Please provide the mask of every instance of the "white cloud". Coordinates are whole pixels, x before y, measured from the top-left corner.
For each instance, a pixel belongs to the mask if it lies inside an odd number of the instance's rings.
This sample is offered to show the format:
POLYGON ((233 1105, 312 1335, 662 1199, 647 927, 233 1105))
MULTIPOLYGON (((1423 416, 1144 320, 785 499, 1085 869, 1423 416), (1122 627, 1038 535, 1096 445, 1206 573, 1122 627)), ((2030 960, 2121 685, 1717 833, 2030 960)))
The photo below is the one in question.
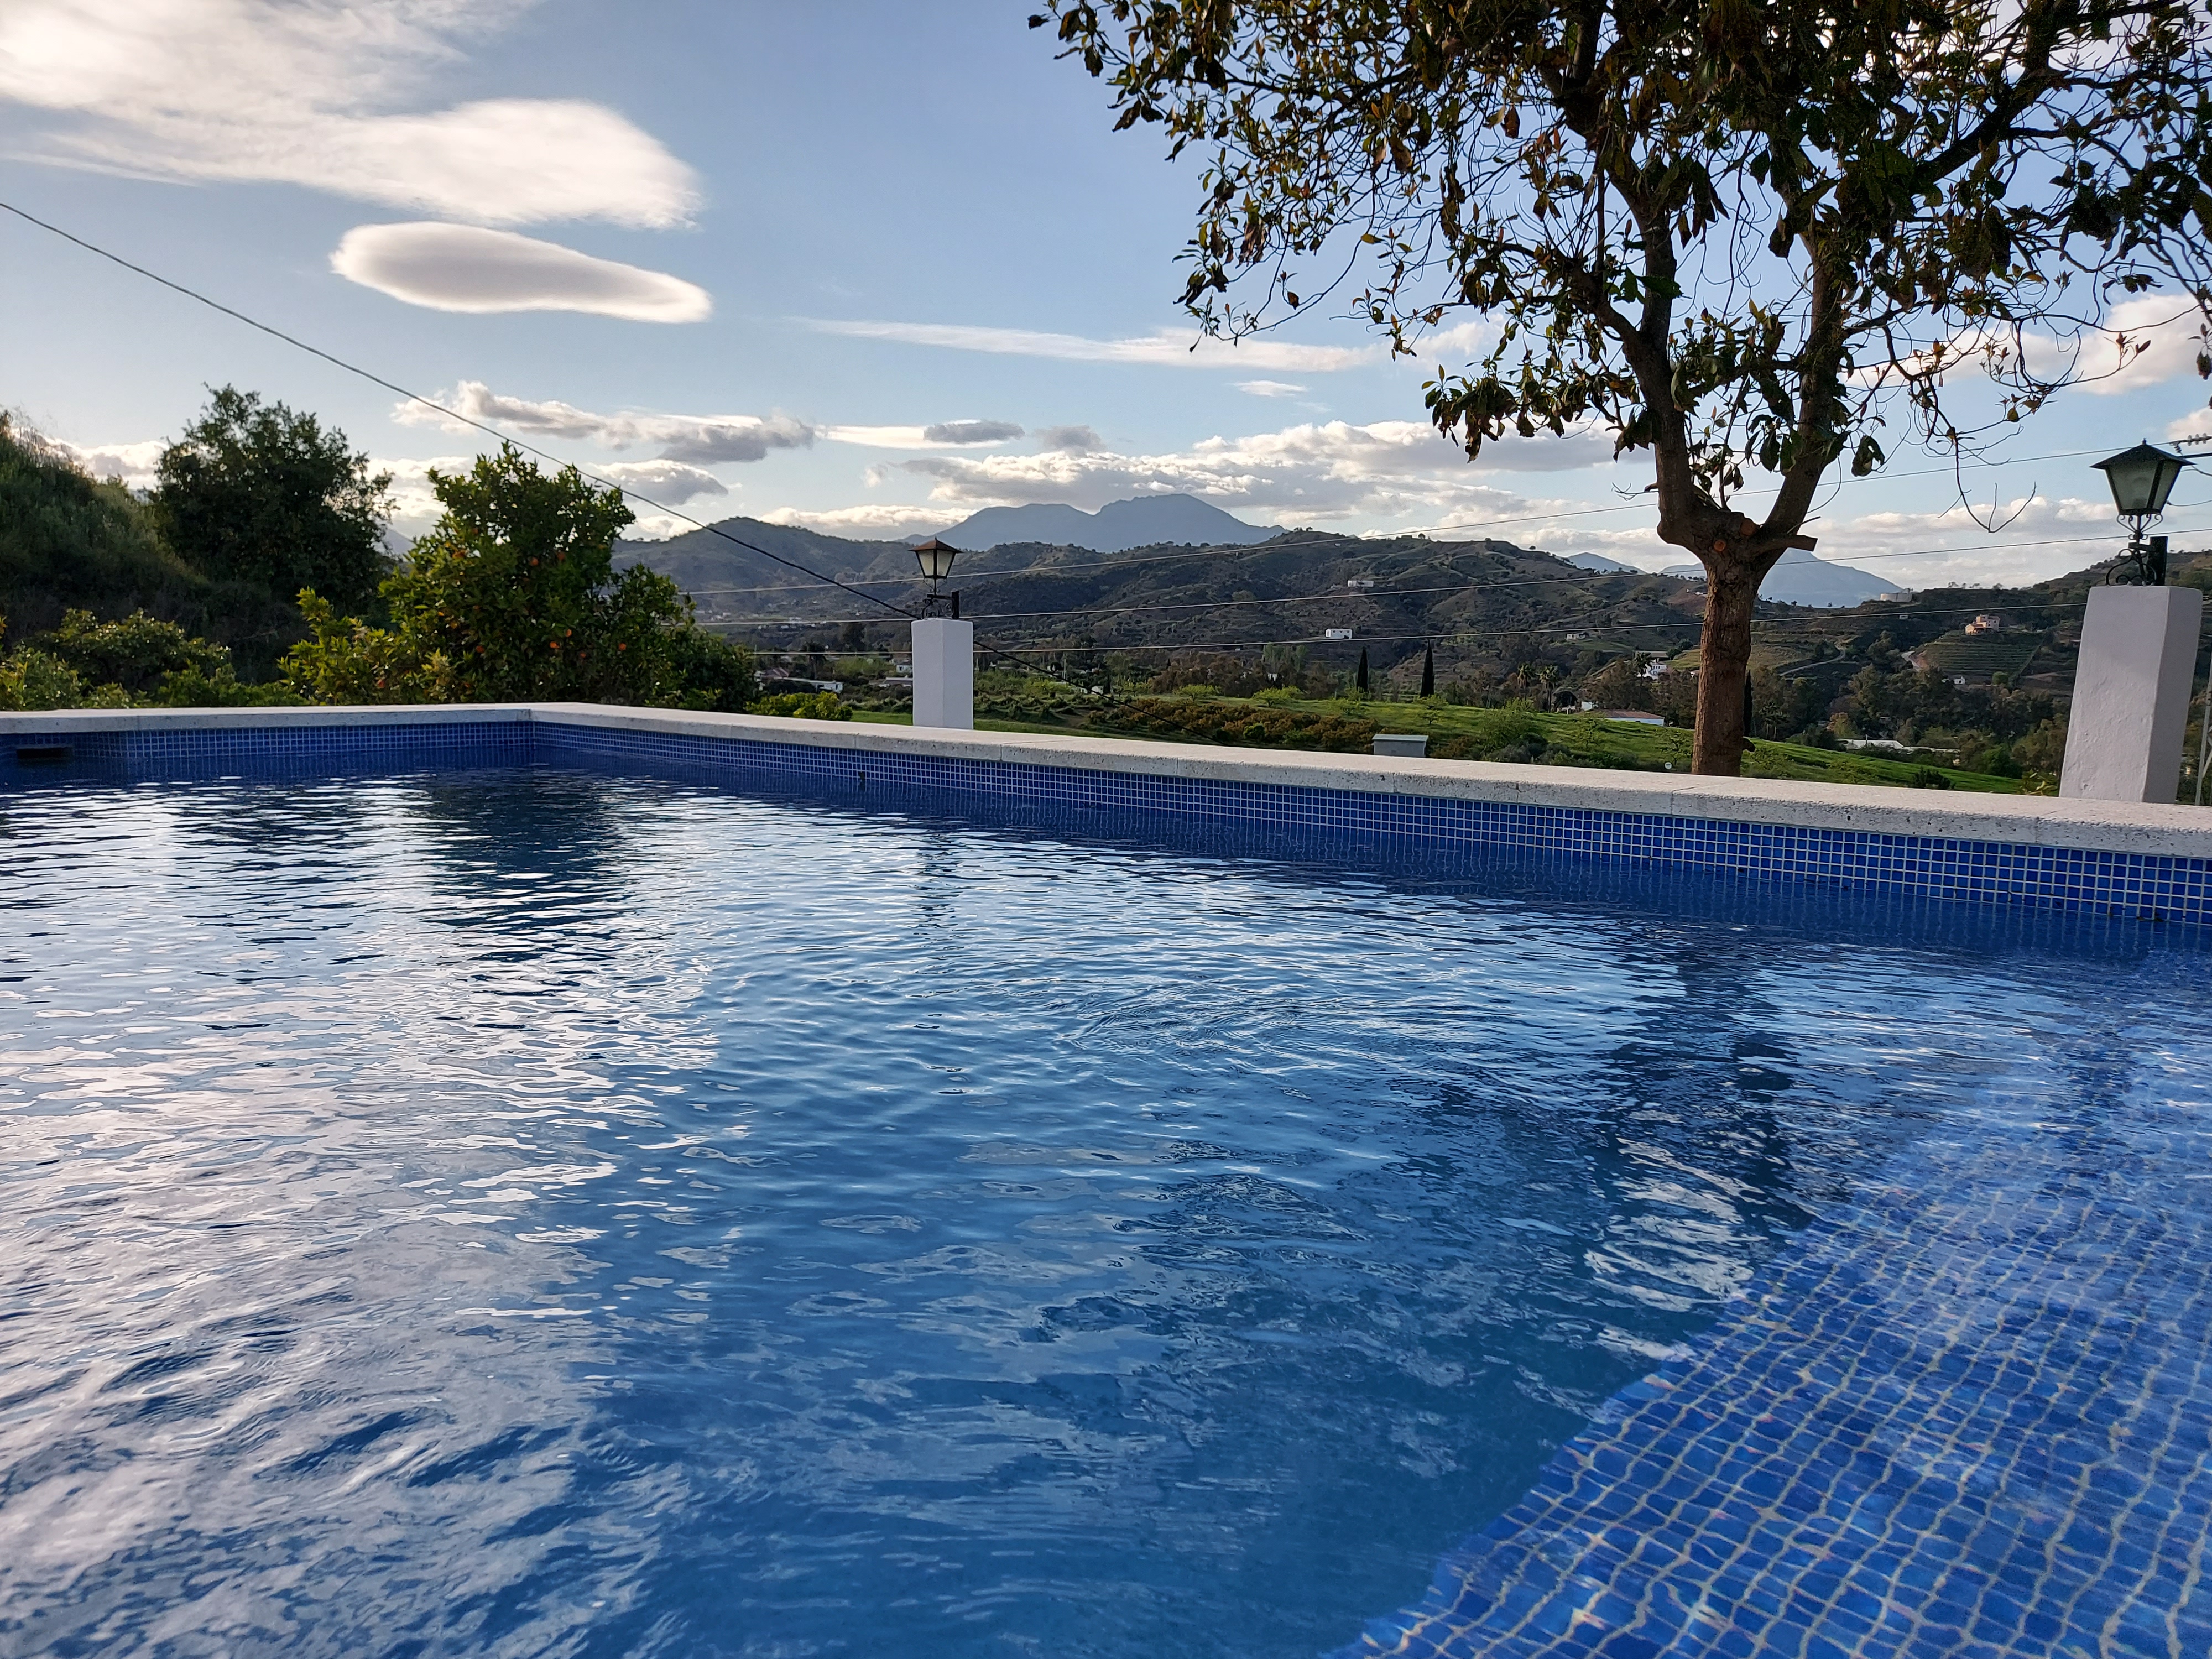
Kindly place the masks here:
POLYGON ((499 225, 584 217, 657 228, 686 221, 699 198, 695 175, 654 139, 615 112, 586 100, 495 98, 424 110, 416 94, 428 73, 462 60, 466 46, 527 11, 534 0, 12 0, 0 10, 0 97, 55 112, 41 152, 47 159, 160 179, 266 180, 295 184, 358 198, 499 225))
POLYGON ((46 439, 46 442, 62 453, 91 477, 102 479, 117 478, 134 490, 151 489, 159 481, 155 470, 160 456, 167 447, 166 441, 157 439, 136 442, 83 447, 59 440, 46 439))
POLYGON ((700 498, 727 496, 731 487, 708 471, 684 463, 662 459, 635 463, 599 464, 589 469, 594 476, 635 490, 665 506, 678 507, 700 498))
POLYGON ((1000 444, 1024 435, 1022 428, 1009 422, 969 420, 923 425, 830 425, 816 428, 817 435, 825 441, 870 447, 912 450, 1000 444))
POLYGON ((1041 429, 1036 434, 1040 448, 1045 451, 1087 452, 1103 448, 1103 441, 1091 426, 1079 424, 1054 426, 1041 429))
MULTIPOLYGON (((2187 296, 2148 294, 2124 301, 2111 308, 2101 328, 2082 329, 2064 337, 2054 332, 1976 329, 1942 344, 1948 378, 1982 375, 1994 367, 2009 370, 2023 362, 2030 373, 2049 379, 2071 377, 2074 390, 2094 396, 2124 395, 2186 377, 2195 378, 2203 316, 2187 296)), ((1877 362, 1856 371, 1853 380, 1865 387, 1894 383, 1896 370, 1877 362)), ((1934 360, 1934 346, 1910 352, 1905 366, 1923 371, 1934 360)))
POLYGON ((865 541, 898 541, 936 532, 949 522, 945 508, 926 504, 884 504, 861 505, 823 510, 783 507, 763 512, 757 516, 764 522, 811 529, 830 535, 865 541))
POLYGON ((1302 385, 1267 379, 1236 382, 1236 389, 1249 395, 1266 398, 1283 398, 1302 394, 1307 388, 1302 385))
POLYGON ((1164 329, 1149 336, 1108 340, 1053 332, 976 325, 806 319, 807 325, 826 333, 975 352, 1071 361, 1317 372, 1332 372, 1377 362, 1384 350, 1380 344, 1346 347, 1297 344, 1278 340, 1249 338, 1233 343, 1188 331, 1164 329))
POLYGON ((348 279, 409 303, 450 312, 480 313, 550 310, 584 312, 638 321, 688 324, 708 316, 713 303, 704 289, 675 276, 581 253, 567 247, 509 232, 434 222, 362 226, 349 231, 330 258, 332 270, 348 279))
POLYGON ((1023 437, 1024 429, 1018 424, 1002 421, 970 419, 934 423, 924 428, 924 440, 933 443, 963 447, 996 444, 1023 437))
POLYGON ((2084 382, 2083 390, 2112 396, 2187 376, 2194 378, 2203 317, 2194 302, 2169 296, 2140 296, 2117 306, 2108 319, 2109 331, 2092 339, 2084 353, 2084 369, 2095 378, 2084 382), (2118 336, 2126 335, 2131 349, 2142 348, 2123 366, 2119 363, 2118 336))
MULTIPOLYGON (((786 416, 693 416, 629 412, 610 415, 586 410, 557 400, 532 400, 498 395, 480 381, 461 381, 453 391, 438 394, 434 400, 460 415, 503 431, 577 441, 617 451, 644 446, 659 446, 663 459, 707 465, 759 461, 773 450, 808 447, 818 434, 816 428, 786 416)), ((403 402, 393 408, 393 418, 402 424, 439 427, 453 432, 473 429, 418 403, 403 402)))
MULTIPOLYGON (((1889 511, 1818 519, 1806 526, 1818 538, 1817 558, 1866 570, 1902 589, 1917 591, 1956 585, 2023 586, 2103 562, 2118 555, 2125 532, 2114 522, 2109 501, 2035 495, 1982 504, 1973 513, 1960 506, 1923 514, 1889 511)), ((1654 509, 1643 502, 1595 521, 1565 512, 1559 520, 1502 526, 1496 533, 1518 543, 1559 553, 1598 552, 1650 571, 1686 562, 1688 554, 1660 542, 1650 525, 1654 509)), ((2212 512, 2178 508, 2169 515, 2173 534, 2197 545, 2210 538, 2190 527, 2212 532, 2212 512)), ((1747 510, 1758 512, 1759 501, 1750 500, 1747 510)))
POLYGON ((2122 395, 2195 374, 2203 315, 2186 296, 2139 295, 2115 306, 2106 319, 2106 328, 2084 334, 2077 347, 2046 336, 2029 336, 2025 343, 2029 366, 2040 374, 2056 374, 2072 362, 2081 378, 2079 390, 2096 396, 2122 395), (2120 343, 2124 337, 2130 355, 2122 362, 2120 343))
POLYGON ((443 512, 428 474, 433 470, 447 475, 465 474, 475 464, 476 455, 440 457, 428 459, 372 459, 372 471, 392 475, 392 531, 405 539, 426 532, 443 512))
POLYGON ((1487 471, 1589 466, 1611 461, 1610 442, 1595 435, 1514 442, 1486 448, 1480 468, 1424 422, 1382 422, 1362 426, 1332 421, 1237 438, 1212 438, 1171 454, 1125 455, 1102 449, 1053 451, 1034 455, 941 456, 915 459, 878 472, 878 483, 899 472, 933 479, 932 499, 952 508, 1027 502, 1066 502, 1089 509, 1134 495, 1177 490, 1297 523, 1424 514, 1511 511, 1525 501, 1478 481, 1487 471))

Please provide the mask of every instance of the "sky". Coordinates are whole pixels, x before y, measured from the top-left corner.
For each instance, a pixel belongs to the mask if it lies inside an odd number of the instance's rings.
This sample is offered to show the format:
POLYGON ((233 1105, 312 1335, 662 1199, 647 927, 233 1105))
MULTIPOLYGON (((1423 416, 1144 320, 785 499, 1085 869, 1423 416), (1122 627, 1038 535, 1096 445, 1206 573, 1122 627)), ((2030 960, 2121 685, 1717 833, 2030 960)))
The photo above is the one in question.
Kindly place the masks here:
MULTIPOLYGON (((1157 131, 1113 132, 1106 92, 1024 25, 1030 0, 0 0, 0 200, 404 386, 707 520, 742 515, 872 539, 934 532, 985 505, 1061 501, 1088 509, 1139 493, 1187 490, 1258 525, 1500 538, 1564 554, 1596 551, 1653 569, 1683 559, 1652 535, 1649 459, 1617 461, 1599 434, 1507 441, 1472 463, 1425 422, 1422 380, 1468 362, 1471 329, 1431 339, 1425 361, 1393 362, 1372 330, 1321 309, 1256 342, 1203 343, 1176 301, 1199 190, 1194 165, 1167 161, 1157 131)), ((0 213, 0 404, 105 473, 143 485, 160 448, 223 383, 317 412, 394 476, 403 532, 428 526, 429 466, 459 466, 493 440, 0 213)), ((1960 492, 1948 465, 1905 449, 1875 479, 1838 482, 1819 510, 1820 554, 1923 589, 1957 581, 2029 582, 2111 557, 2120 537, 2095 459, 2138 441, 2212 431, 2191 340, 2177 326, 2122 374, 2060 398, 1960 492)), ((2212 541, 2212 466, 2178 488, 2166 527, 2180 546, 2212 541)), ((640 506, 639 533, 670 534, 684 521, 640 506)))

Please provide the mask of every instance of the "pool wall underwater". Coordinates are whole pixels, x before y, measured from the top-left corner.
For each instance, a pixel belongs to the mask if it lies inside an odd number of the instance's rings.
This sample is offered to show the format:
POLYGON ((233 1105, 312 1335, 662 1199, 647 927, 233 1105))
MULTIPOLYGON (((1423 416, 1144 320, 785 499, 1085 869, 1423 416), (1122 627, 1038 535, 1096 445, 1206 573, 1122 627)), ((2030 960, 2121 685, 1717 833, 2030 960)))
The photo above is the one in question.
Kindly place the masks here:
POLYGON ((399 708, 79 711, 0 715, 0 784, 22 786, 71 775, 143 780, 452 769, 532 764, 627 768, 848 792, 875 803, 976 801, 1139 830, 1142 819, 1180 818, 1399 846, 1702 870, 1762 884, 1838 886, 1949 902, 2091 915, 2200 928, 2212 922, 2212 817, 2188 807, 1470 763, 1252 750, 1041 735, 970 732, 572 704, 516 704, 399 708))

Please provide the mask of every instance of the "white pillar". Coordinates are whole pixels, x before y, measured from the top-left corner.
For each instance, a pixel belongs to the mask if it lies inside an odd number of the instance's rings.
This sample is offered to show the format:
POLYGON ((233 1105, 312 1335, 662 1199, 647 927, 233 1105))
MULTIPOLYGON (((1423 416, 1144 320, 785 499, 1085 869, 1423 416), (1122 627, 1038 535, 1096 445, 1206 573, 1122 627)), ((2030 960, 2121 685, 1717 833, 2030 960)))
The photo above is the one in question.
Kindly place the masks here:
POLYGON ((2174 801, 2191 696, 2204 595, 2192 587, 2101 586, 2088 592, 2059 793, 2062 796, 2094 799, 2171 803, 2174 801))
POLYGON ((914 691, 913 722, 914 726, 973 730, 973 623, 945 617, 923 617, 911 623, 914 691))

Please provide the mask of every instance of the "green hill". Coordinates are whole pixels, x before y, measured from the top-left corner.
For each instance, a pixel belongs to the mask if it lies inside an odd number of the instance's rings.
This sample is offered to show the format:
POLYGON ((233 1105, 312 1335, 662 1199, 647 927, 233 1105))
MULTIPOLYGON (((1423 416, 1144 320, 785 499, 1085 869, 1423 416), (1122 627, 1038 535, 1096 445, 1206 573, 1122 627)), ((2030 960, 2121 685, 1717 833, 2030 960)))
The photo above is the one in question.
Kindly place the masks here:
POLYGON ((0 416, 0 607, 12 640, 58 626, 64 611, 85 608, 107 618, 141 610, 170 619, 195 609, 208 583, 167 550, 146 507, 118 482, 94 480, 33 434, 15 430, 0 416))

